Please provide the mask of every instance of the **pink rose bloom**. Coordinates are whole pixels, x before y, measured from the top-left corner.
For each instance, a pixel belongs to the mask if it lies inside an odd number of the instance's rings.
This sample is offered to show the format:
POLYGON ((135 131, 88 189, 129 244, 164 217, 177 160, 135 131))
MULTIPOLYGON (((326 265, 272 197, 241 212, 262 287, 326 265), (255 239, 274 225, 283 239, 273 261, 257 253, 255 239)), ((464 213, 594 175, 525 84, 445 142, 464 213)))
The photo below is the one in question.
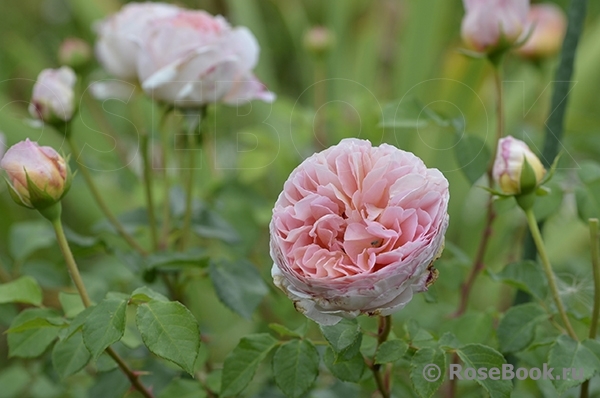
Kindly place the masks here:
POLYGON ((529 8, 529 0, 463 0, 466 13, 462 21, 461 32, 463 39, 467 45, 477 51, 489 53, 514 44, 521 35, 524 30, 526 23, 527 15, 529 8))
POLYGON ((532 152, 526 143, 511 136, 507 136, 499 140, 493 168, 493 178, 496 183, 505 194, 513 195, 522 193, 522 187, 521 176, 524 164, 525 158, 535 173, 535 182, 539 184, 545 175, 546 171, 538 157, 532 152))
POLYGON ((64 66, 58 69, 45 69, 40 73, 34 86, 31 102, 29 106, 29 112, 33 118, 39 119, 47 123, 64 122, 71 120, 75 110, 75 104, 74 87, 77 79, 73 70, 70 67, 64 66))
POLYGON ((27 140, 20 142, 8 149, 0 162, 0 167, 6 171, 11 187, 11 193, 16 202, 27 207, 43 208, 61 199, 70 187, 70 174, 66 162, 52 147, 40 146, 35 142, 27 140), (45 193, 45 197, 41 197, 37 192, 32 192, 28 183, 28 178, 37 190, 45 193))
POLYGON ((137 77, 137 63, 140 37, 150 21, 176 14, 181 10, 177 7, 169 4, 147 2, 145 3, 131 3, 126 5, 117 13, 98 23, 95 28, 98 38, 96 46, 96 55, 100 63, 109 73, 118 78, 134 81, 137 77))
POLYGON ((533 30, 529 38, 524 45, 518 48, 517 51, 520 55, 530 58, 540 58, 552 56, 558 53, 561 47, 566 32, 567 22, 566 17, 561 8, 554 4, 549 3, 532 5, 528 15, 527 24, 523 35, 527 35, 532 28, 533 30))
POLYGON ((195 107, 214 102, 223 102, 233 104, 254 99, 270 102, 274 100, 274 95, 253 75, 252 71, 258 62, 259 46, 255 38, 247 28, 243 27, 232 28, 221 16, 214 17, 203 11, 182 10, 176 14, 151 21, 139 39, 140 50, 137 65, 138 76, 143 89, 154 98, 181 107, 195 107))
POLYGON ((428 169, 417 156, 386 144, 374 148, 368 140, 346 139, 338 144, 308 158, 292 172, 276 202, 270 227, 271 236, 270 249, 274 264, 272 271, 274 283, 292 299, 297 309, 320 324, 333 325, 343 318, 352 318, 361 314, 376 315, 388 315, 403 308, 412 298, 414 293, 426 291, 428 286, 437 278, 437 272, 431 264, 441 255, 448 221, 447 207, 449 198, 448 182, 438 169, 428 169))

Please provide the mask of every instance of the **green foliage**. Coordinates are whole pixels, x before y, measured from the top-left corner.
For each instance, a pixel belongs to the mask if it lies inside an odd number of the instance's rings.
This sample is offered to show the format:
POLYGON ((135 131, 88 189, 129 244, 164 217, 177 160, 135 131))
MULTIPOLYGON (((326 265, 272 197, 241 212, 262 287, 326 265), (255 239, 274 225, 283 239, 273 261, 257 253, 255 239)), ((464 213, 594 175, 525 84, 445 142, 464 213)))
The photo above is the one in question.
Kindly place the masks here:
POLYGON ((0 304, 9 303, 25 303, 40 306, 42 302, 42 291, 37 281, 31 277, 27 276, 23 276, 11 282, 0 285, 0 304))
POLYGON ((125 323, 127 300, 123 299, 110 298, 106 298, 93 308, 86 317, 83 326, 83 341, 95 360, 96 360, 105 349, 122 338, 125 330, 125 323))
POLYGON ((310 341, 306 340, 293 340, 279 346, 273 357, 273 369, 275 380, 279 388, 284 392, 287 397, 294 398, 301 397, 311 386, 317 377, 320 358, 316 349, 310 341))
POLYGON ((23 311, 16 316, 11 325, 11 329, 15 330, 19 327, 31 321, 35 321, 35 327, 30 328, 28 327, 21 331, 13 333, 9 333, 7 337, 10 357, 33 358, 39 356, 52 344, 59 334, 60 327, 54 325, 50 322, 38 322, 39 319, 43 319, 54 318, 59 315, 55 311, 46 309, 28 309, 23 311))
POLYGON ((457 137, 457 141, 454 147, 454 152, 458 165, 469 181, 473 186, 485 172, 489 164, 491 157, 490 151, 483 140, 477 136, 468 134, 462 134, 457 137))
POLYGON ((446 358, 445 353, 438 348, 431 348, 427 347, 418 350, 412 358, 411 363, 411 368, 410 377, 417 393, 420 397, 427 398, 432 397, 442 384, 445 378, 446 370, 446 358))
POLYGON ((136 322, 144 343, 152 353, 175 363, 184 369, 187 373, 193 374, 195 361, 198 354, 200 343, 200 333, 197 321, 187 308, 178 302, 169 302, 153 300, 138 306, 136 317, 136 322))
POLYGON ((535 334, 535 327, 541 322, 548 318, 548 314, 540 305, 533 303, 529 303, 512 307, 506 312, 498 326, 497 333, 499 343, 500 351, 504 353, 510 353, 519 351, 524 349, 534 340, 535 334))
POLYGON ((343 381, 356 383, 360 381, 365 371, 365 361, 363 356, 359 353, 348 359, 337 359, 334 351, 331 347, 327 347, 322 360, 334 376, 343 381))
POLYGON ((567 368, 571 369, 566 379, 560 371, 554 372, 555 377, 552 381, 558 392, 561 394, 569 388, 579 385, 590 378, 600 367, 600 360, 598 356, 597 344, 590 342, 585 343, 577 342, 568 336, 562 334, 551 347, 548 357, 548 366, 559 370, 567 368), (584 377, 579 377, 582 370, 584 377), (574 371, 577 375, 572 375, 574 371))
POLYGON ((320 326, 322 334, 330 344, 338 359, 347 360, 354 357, 359 351, 362 340, 362 334, 359 326, 356 320, 350 320, 344 319, 335 325, 331 326, 320 326))
MULTIPOLYGON (((505 358, 497 351, 490 347, 479 344, 468 344, 457 349, 457 354, 463 362, 465 367, 477 369, 484 368, 488 370, 491 368, 501 369, 506 362, 505 358)), ((513 388, 513 383, 509 380, 494 380, 489 377, 485 379, 477 378, 477 382, 488 392, 491 398, 507 398, 511 396, 511 392, 513 388)))
POLYGON ((71 335, 67 336, 56 343, 52 352, 52 362, 55 369, 62 379, 76 373, 89 363, 92 357, 87 347, 85 346, 82 333, 78 331, 71 335))
POLYGON ((492 273, 491 276, 495 279, 517 288, 531 294, 541 300, 545 299, 548 293, 548 287, 544 272, 539 264, 533 261, 527 260, 521 262, 511 263, 505 266, 502 271, 496 274, 492 273))
POLYGON ((388 363, 397 361, 402 358, 408 349, 408 345, 402 340, 396 339, 392 339, 394 340, 389 340, 381 344, 378 348, 375 357, 375 364, 381 364, 388 363))
POLYGON ((268 291, 266 286, 260 275, 252 263, 245 260, 239 260, 235 261, 223 261, 210 263, 210 276, 219 299, 231 309, 242 316, 249 319, 254 311, 268 291))
POLYGON ((256 334, 243 337, 234 350, 229 354, 224 363, 221 386, 221 395, 225 397, 234 396, 240 393, 252 379, 260 363, 277 344, 277 341, 268 334, 256 334))

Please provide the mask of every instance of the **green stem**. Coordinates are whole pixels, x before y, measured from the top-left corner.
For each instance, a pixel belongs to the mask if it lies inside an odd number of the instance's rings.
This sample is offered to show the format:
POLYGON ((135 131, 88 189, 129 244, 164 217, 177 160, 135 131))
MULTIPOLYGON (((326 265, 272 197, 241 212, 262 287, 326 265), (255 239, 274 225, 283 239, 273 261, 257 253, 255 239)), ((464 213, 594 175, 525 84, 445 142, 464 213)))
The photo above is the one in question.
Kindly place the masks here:
MULTIPOLYGON (((390 398, 391 395, 389 381, 389 374, 386 372, 385 378, 381 372, 381 365, 375 363, 375 359, 374 357, 369 366, 373 374, 377 386, 383 398, 390 398)), ((391 330, 392 320, 391 315, 386 316, 380 316, 379 320, 376 352, 380 345, 384 343, 387 339, 391 330)))
POLYGON ((198 135, 202 135, 202 124, 206 111, 206 107, 202 107, 200 110, 198 125, 193 127, 187 132, 188 154, 188 162, 187 166, 188 172, 187 179, 185 183, 185 191, 186 195, 185 200, 185 205, 184 222, 182 231, 182 235, 180 243, 180 250, 184 250, 188 247, 191 236, 191 230, 193 207, 193 196, 194 182, 196 163, 196 153, 197 149, 196 140, 196 134, 193 133, 197 126, 198 131, 198 135))
MULTIPOLYGON (((111 224, 122 238, 134 249, 143 256, 147 256, 148 252, 129 234, 127 232, 119 221, 106 204, 100 194, 98 189, 95 184, 91 175, 85 165, 81 165, 78 169, 83 176, 92 195, 98 206, 111 224)), ((80 152, 74 140, 73 136, 70 134, 66 136, 73 156, 78 156, 80 152)))
POLYGON ((590 219, 589 221, 591 248, 593 270, 594 286, 594 303, 593 307, 591 325, 590 327, 589 338, 596 339, 599 318, 600 314, 600 250, 598 244, 598 231, 599 219, 590 219))
MULTIPOLYGON (((83 303, 86 308, 92 305, 91 299, 88 294, 82 279, 63 230, 62 224, 60 216, 51 221, 55 231, 58 244, 61 250, 67 266, 70 275, 78 291, 83 303)), ((109 346, 106 351, 115 361, 123 372, 129 379, 133 387, 139 391, 145 398, 153 398, 152 394, 141 382, 138 375, 132 371, 120 356, 109 346)))
POLYGON ((170 209, 170 185, 168 168, 169 160, 170 141, 169 138, 171 137, 166 129, 165 125, 168 112, 165 112, 159 126, 162 143, 162 154, 163 176, 163 198, 162 221, 161 231, 159 245, 159 250, 166 250, 168 247, 168 241, 170 229, 171 214, 170 209))
POLYGON ((142 137, 142 145, 143 167, 143 174, 145 195, 146 199, 147 211, 150 226, 152 245, 154 250, 156 251, 158 247, 158 235, 155 211, 153 189, 153 181, 152 164, 149 152, 149 138, 147 134, 143 132, 142 137))
POLYGON ((551 266, 539 228, 532 209, 530 209, 525 211, 530 230, 543 266, 551 293, 556 306, 567 331, 571 338, 577 341, 579 340, 570 322, 559 294, 555 276, 551 266))
POLYGON ((58 243, 66 263, 70 275, 78 291, 83 303, 86 308, 92 305, 91 299, 90 299, 80 274, 78 268, 71 251, 65 235, 60 218, 59 217, 52 221, 58 243))

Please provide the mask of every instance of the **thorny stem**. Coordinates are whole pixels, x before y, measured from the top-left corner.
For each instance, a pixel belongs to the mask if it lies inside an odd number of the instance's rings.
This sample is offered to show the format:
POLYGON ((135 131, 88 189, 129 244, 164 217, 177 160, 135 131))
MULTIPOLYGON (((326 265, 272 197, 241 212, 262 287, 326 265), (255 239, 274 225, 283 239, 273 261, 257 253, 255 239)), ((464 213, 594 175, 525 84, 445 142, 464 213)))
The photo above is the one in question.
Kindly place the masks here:
POLYGON ((539 254, 548 282, 551 293, 556 306, 567 331, 570 337, 577 341, 579 340, 570 322, 559 294, 555 276, 552 269, 536 219, 533 211, 530 209, 525 211, 530 230, 539 254))
MULTIPOLYGON (((147 256, 148 252, 125 230, 123 226, 112 212, 104 201, 97 187, 96 186, 92 177, 85 165, 81 165, 78 169, 82 174, 91 193, 98 206, 108 220, 116 230, 121 237, 134 249, 143 256, 147 256)), ((71 134, 67 135, 67 139, 71 152, 74 156, 78 156, 80 152, 71 134)))
MULTIPOLYGON (((470 294, 472 290, 475 280, 484 267, 484 260, 490 237, 492 234, 492 225, 496 215, 493 206, 493 196, 490 194, 487 205, 485 224, 481 241, 480 242, 469 274, 466 280, 461 287, 461 294, 458 309, 452 316, 457 317, 461 316, 466 310, 470 294)), ((496 138, 493 145, 492 154, 487 170, 488 185, 492 188, 493 180, 493 166, 496 156, 498 141, 504 136, 504 110, 503 99, 502 70, 501 65, 494 66, 494 78, 497 96, 496 105, 497 124, 496 133, 496 138)))
MULTIPOLYGON (((59 217, 52 222, 58 243, 61 250, 71 277, 78 291, 83 303, 86 308, 92 305, 91 299, 88 294, 69 246, 59 217)), ((135 372, 131 370, 119 355, 109 346, 106 351, 115 361, 123 372, 129 379, 133 387, 139 391, 145 398, 153 398, 153 394, 144 386, 135 372)))
MULTIPOLYGON (((371 370, 378 388, 383 398, 390 398, 390 387, 389 383, 390 379, 389 374, 389 368, 385 375, 381 375, 381 365, 375 363, 375 357, 373 360, 368 364, 371 370)), ((379 322, 377 338, 377 345, 376 352, 380 345, 384 343, 387 339, 391 330, 392 320, 391 316, 379 316, 379 322)))

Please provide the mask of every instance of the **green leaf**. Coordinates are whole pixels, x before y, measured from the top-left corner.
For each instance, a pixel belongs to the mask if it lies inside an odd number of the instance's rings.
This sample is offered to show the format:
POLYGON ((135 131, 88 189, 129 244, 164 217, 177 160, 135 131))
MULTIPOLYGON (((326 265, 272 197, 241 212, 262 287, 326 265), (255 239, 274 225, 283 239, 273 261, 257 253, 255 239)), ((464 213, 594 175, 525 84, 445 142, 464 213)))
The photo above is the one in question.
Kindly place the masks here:
MULTIPOLYGON (((494 368, 502 369, 502 365, 506 363, 505 358, 498 352, 491 347, 480 344, 468 344, 457 350, 457 353, 464 364, 463 369, 470 368, 478 369, 482 367, 487 369, 494 368)), ((494 380, 488 377, 483 380, 476 378, 476 380, 489 394, 491 398, 510 398, 513 385, 510 380, 494 380)))
POLYGON ((541 196, 537 196, 533 208, 534 213, 538 222, 542 221, 554 214, 555 214, 562 204, 564 193, 560 183, 551 180, 544 188, 549 188, 550 190, 548 194, 541 196))
POLYGON ((530 260, 523 261, 509 264, 503 268, 503 270, 496 274, 490 273, 492 278, 517 288, 533 295, 541 300, 546 298, 548 291, 547 280, 544 272, 539 264, 530 260))
POLYGON ((383 342, 379 347, 375 355, 375 364, 381 364, 394 362, 402 358, 406 352, 408 348, 407 343, 402 340, 394 339, 383 342))
POLYGON ((438 348, 426 347, 418 350, 412 358, 411 363, 411 368, 410 377, 416 392, 418 393, 420 397, 427 398, 431 397, 439 388, 443 384, 446 367, 446 362, 445 353, 438 348))
POLYGON ((82 333, 77 332, 58 342, 54 347, 52 353, 52 362, 55 369, 62 379, 76 373, 88 364, 91 358, 91 355, 84 343, 82 333))
POLYGON ((62 328, 67 327, 63 318, 57 317, 53 317, 43 318, 39 317, 27 321, 15 327, 12 327, 5 332, 6 334, 21 333, 30 330, 36 329, 47 328, 62 328))
POLYGON ((113 299, 105 299, 93 308, 85 320, 83 326, 83 341, 95 360, 107 347, 120 340, 124 334, 127 302, 126 300, 111 298, 113 299))
POLYGON ((301 338, 302 336, 301 334, 291 330, 288 328, 286 326, 274 323, 272 323, 268 325, 270 329, 271 329, 283 337, 288 337, 301 338))
POLYGON ((83 303, 79 294, 71 293, 59 292, 59 300, 63 309, 64 314, 68 318, 73 318, 77 316, 81 312, 85 309, 83 303))
POLYGON ((267 293, 268 289, 255 266, 246 260, 231 261, 211 262, 210 267, 210 276, 216 291, 217 295, 221 301, 231 309, 246 319, 250 319, 252 314, 267 293))
POLYGON ((582 183, 581 185, 575 188, 576 199, 578 214, 582 220, 587 224, 588 218, 596 218, 600 217, 600 165, 592 161, 580 162, 580 168, 578 171, 578 175, 582 183))
POLYGON ((247 385, 253 377, 259 364, 278 343, 275 339, 267 333, 250 335, 242 338, 234 350, 229 354, 225 360, 222 374, 221 395, 224 397, 234 396, 240 393, 247 385))
POLYGON ((415 96, 409 96, 398 101, 386 105, 383 110, 383 116, 378 127, 393 128, 423 128, 431 126, 446 127, 451 127, 455 129, 460 130, 456 120, 450 120, 441 115, 422 103, 415 96))
POLYGON ((354 357, 344 361, 336 361, 336 355, 331 347, 327 347, 323 359, 325 364, 334 376, 343 381, 359 383, 365 369, 365 361, 361 353, 357 353, 354 357))
POLYGON ((145 303, 149 302, 153 300, 158 301, 169 301, 167 297, 153 290, 146 286, 141 286, 143 287, 138 288, 132 292, 131 296, 131 300, 136 303, 145 303))
POLYGON ((207 396, 205 391, 203 390, 198 381, 185 379, 174 379, 168 386, 162 390, 158 396, 158 398, 204 398, 207 396))
POLYGON ((187 252, 162 252, 153 254, 146 258, 146 269, 158 269, 164 272, 167 271, 176 271, 186 267, 194 267, 203 268, 208 265, 208 256, 205 250, 201 249, 194 249, 187 252))
POLYGON ((533 340, 535 336, 535 327, 541 322, 548 318, 546 311, 538 303, 527 303, 510 308, 501 320, 497 330, 500 351, 504 353, 512 353, 520 351, 526 348, 533 340))
POLYGON ((548 367, 556 369, 553 373, 555 376, 552 382, 560 394, 570 388, 581 384, 592 377, 597 369, 600 369, 600 361, 593 350, 593 343, 584 344, 577 342, 567 335, 561 335, 551 348, 548 357, 548 367), (571 370, 568 375, 563 373, 566 368, 570 368, 571 370), (574 369, 577 379, 574 379, 572 373, 574 369), (583 368, 583 378, 579 377, 583 368))
POLYGON ((150 301, 146 304, 142 304, 137 308, 136 322, 144 343, 152 353, 177 364, 190 374, 194 373, 194 364, 199 351, 200 343, 200 333, 197 321, 190 311, 179 302, 150 301))
POLYGON ((476 343, 485 344, 492 338, 494 331, 494 317, 489 310, 485 312, 476 312, 468 313, 458 318, 453 319, 446 322, 442 325, 441 330, 443 332, 447 331, 452 333, 458 340, 464 344, 469 343, 476 343))
POLYGON ((291 398, 298 398, 308 391, 314 382, 318 374, 318 368, 320 359, 318 352, 312 343, 306 340, 292 340, 280 346, 275 353, 273 357, 273 372, 277 386, 283 391, 285 395, 291 398))
POLYGON ((472 185, 476 183, 482 175, 486 172, 491 156, 490 152, 484 141, 477 136, 465 134, 457 135, 457 141, 454 147, 454 152, 458 165, 472 185))
POLYGON ((5 398, 15 398, 26 397, 27 390, 31 383, 34 376, 31 374, 29 369, 18 363, 14 363, 9 367, 4 368, 0 370, 0 384, 1 388, 0 397, 5 398))
POLYGON ((22 276, 22 277, 7 283, 0 285, 0 304, 9 303, 24 303, 39 306, 42 304, 42 291, 36 280, 29 276, 22 276))
POLYGON ((440 338, 438 342, 439 345, 442 349, 447 350, 454 350, 462 346, 462 344, 454 334, 450 332, 445 332, 440 338))
POLYGON ((359 352, 362 340, 362 335, 359 324, 355 319, 351 320, 343 319, 335 325, 329 326, 320 326, 321 331, 326 340, 330 343, 332 348, 336 354, 336 357, 340 360, 346 360, 352 358, 359 352))
MULTIPOLYGON (((33 358, 41 355, 57 337, 61 327, 42 327, 40 328, 29 329, 19 333, 11 333, 7 335, 7 339, 9 348, 9 357, 33 358)), ((15 329, 20 326, 25 324, 29 321, 39 318, 55 318, 59 315, 55 311, 46 309, 28 309, 21 312, 12 322, 11 328, 15 329)))
POLYGON ((16 223, 11 227, 9 235, 9 251, 12 257, 17 261, 23 261, 36 251, 40 249, 50 247, 56 244, 55 235, 51 225, 45 220, 31 221, 16 223))

